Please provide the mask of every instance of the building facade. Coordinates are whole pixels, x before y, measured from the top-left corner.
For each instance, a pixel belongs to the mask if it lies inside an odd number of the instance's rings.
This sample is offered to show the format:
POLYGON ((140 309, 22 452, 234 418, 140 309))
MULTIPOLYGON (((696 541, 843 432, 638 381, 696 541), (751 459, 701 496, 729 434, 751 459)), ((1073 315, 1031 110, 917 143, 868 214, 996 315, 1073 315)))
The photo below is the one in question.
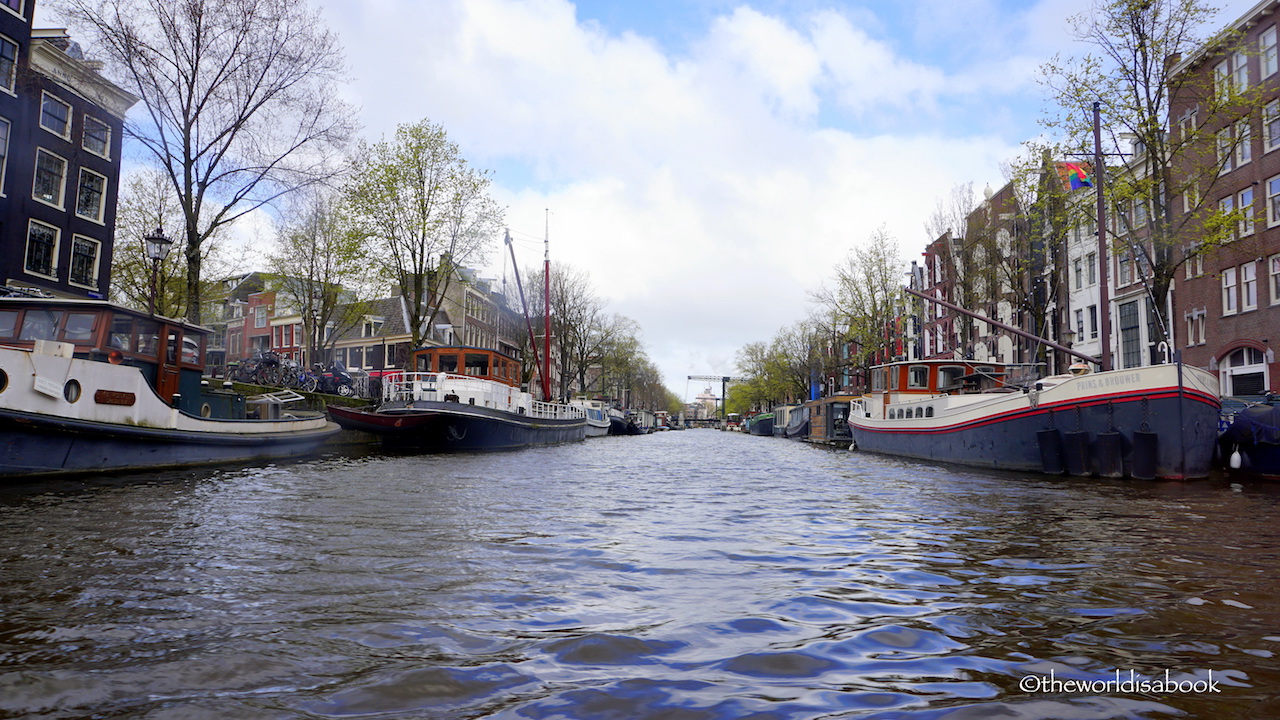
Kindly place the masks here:
POLYGON ((109 292, 124 116, 138 99, 104 79, 63 30, 32 30, 31 23, 35 0, 0 2, 0 277, 9 285, 33 288, 59 296, 105 298, 109 292))

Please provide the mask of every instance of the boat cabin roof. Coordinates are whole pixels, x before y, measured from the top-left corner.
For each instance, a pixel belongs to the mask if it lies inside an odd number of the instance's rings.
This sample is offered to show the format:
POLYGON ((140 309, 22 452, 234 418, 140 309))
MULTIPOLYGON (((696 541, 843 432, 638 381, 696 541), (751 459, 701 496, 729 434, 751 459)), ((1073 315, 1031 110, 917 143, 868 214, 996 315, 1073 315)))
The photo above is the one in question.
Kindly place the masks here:
POLYGON ((461 375, 495 381, 514 387, 520 387, 522 365, 519 361, 501 352, 492 349, 463 346, 432 346, 413 350, 413 366, 415 372, 435 372, 461 375))

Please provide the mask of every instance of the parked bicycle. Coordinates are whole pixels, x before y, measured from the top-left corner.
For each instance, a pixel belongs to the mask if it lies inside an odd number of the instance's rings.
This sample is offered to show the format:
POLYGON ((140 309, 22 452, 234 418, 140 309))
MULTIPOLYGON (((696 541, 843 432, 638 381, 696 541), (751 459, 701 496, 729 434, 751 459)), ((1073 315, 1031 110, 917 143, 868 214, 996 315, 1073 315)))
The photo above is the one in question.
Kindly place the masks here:
POLYGON ((282 362, 282 386, 289 388, 295 388, 307 392, 314 392, 318 386, 319 380, 318 376, 292 359, 285 358, 282 362))
POLYGON ((265 352, 256 352, 254 356, 240 362, 236 369, 232 374, 231 379, 235 381, 272 386, 279 385, 282 378, 281 365, 279 355, 270 351, 265 352))

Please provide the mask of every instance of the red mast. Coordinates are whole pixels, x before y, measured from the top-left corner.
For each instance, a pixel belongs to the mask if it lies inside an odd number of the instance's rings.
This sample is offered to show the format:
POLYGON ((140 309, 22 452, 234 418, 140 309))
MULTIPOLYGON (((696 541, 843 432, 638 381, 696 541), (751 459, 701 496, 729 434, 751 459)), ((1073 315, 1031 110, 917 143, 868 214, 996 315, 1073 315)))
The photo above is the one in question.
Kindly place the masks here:
POLYGON ((550 373, 550 356, 551 328, 549 244, 549 209, 547 209, 544 231, 544 319, 545 323, 544 334, 544 370, 542 374, 543 396, 544 401, 551 402, 550 373))

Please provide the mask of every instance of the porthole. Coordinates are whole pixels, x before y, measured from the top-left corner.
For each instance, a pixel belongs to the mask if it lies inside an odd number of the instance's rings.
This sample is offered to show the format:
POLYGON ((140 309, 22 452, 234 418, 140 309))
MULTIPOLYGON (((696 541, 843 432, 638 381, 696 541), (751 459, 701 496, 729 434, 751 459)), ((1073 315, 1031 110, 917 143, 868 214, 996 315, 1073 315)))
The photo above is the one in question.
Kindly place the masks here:
POLYGON ((6 372, 2 369, 0 369, 0 393, 4 392, 7 388, 8 384, 8 376, 6 372))
POLYGON ((212 414, 212 410, 210 404, 206 402, 201 405, 200 412, 200 416, 204 418, 210 418, 212 414))
POLYGON ((77 380, 72 379, 65 382, 63 394, 68 403, 75 403, 80 399, 82 392, 81 387, 77 380))

